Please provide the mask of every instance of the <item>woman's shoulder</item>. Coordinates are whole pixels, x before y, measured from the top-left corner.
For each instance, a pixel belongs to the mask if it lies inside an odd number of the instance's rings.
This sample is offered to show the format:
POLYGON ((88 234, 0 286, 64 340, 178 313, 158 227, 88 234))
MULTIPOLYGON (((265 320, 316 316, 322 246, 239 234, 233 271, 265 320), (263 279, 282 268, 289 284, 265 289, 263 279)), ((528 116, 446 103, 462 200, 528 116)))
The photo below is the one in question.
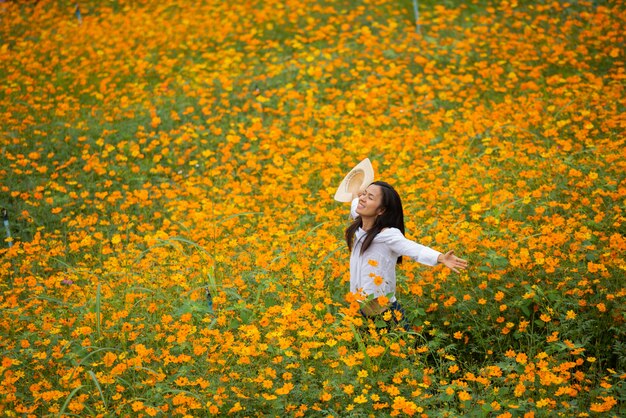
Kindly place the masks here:
POLYGON ((389 238, 398 236, 403 236, 402 232, 397 228, 393 227, 389 227, 381 230, 381 231, 378 235, 379 237, 384 238, 389 238))

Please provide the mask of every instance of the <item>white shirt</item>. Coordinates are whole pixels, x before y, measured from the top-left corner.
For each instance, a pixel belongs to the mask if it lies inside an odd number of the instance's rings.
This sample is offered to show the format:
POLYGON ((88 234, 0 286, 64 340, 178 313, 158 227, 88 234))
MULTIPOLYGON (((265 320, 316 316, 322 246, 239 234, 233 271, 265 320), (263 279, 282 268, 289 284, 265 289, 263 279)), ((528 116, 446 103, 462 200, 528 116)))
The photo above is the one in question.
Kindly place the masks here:
MULTIPOLYGON (((350 292, 355 293, 372 294, 376 297, 384 295, 389 297, 390 302, 395 302, 396 278, 396 265, 398 256, 407 256, 422 264, 433 266, 437 264, 438 257, 441 253, 429 247, 417 243, 406 238, 398 228, 388 228, 379 233, 365 252, 361 255, 361 245, 367 233, 360 227, 355 235, 353 246, 350 258, 350 292)), ((358 199, 353 199, 351 207, 352 218, 358 217, 356 210, 358 199)))

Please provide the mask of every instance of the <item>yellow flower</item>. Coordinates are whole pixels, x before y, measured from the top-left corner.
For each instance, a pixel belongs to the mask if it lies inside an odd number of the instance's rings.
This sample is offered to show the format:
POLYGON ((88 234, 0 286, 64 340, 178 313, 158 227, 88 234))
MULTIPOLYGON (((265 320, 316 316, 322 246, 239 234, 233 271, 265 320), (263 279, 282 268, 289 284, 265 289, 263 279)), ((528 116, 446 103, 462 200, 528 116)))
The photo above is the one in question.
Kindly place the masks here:
POLYGON ((242 411, 244 409, 239 401, 237 401, 233 407, 229 410, 229 414, 234 414, 234 413, 242 411))
POLYGON ((383 313, 383 320, 388 321, 390 321, 392 318, 392 314, 390 310, 388 310, 383 313))
POLYGON ((466 391, 460 391, 458 394, 459 400, 462 401, 468 401, 472 399, 472 396, 466 391))
POLYGON ((289 394, 294 387, 294 386, 292 383, 288 382, 286 382, 282 387, 275 390, 275 393, 278 395, 285 395, 289 394))
POLYGON ((327 402, 332 399, 332 395, 329 393, 325 391, 320 395, 320 400, 323 402, 327 402))

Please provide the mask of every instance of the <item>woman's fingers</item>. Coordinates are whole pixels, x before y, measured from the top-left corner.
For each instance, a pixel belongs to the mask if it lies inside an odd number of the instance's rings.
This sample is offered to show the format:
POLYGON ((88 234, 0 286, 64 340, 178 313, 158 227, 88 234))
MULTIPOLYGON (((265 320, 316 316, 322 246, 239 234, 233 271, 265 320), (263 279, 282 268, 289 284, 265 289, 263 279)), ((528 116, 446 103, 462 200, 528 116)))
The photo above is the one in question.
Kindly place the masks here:
POLYGON ((463 270, 467 268, 468 262, 465 260, 455 256, 453 249, 444 254, 443 258, 447 266, 454 272, 459 273, 459 269, 463 270))

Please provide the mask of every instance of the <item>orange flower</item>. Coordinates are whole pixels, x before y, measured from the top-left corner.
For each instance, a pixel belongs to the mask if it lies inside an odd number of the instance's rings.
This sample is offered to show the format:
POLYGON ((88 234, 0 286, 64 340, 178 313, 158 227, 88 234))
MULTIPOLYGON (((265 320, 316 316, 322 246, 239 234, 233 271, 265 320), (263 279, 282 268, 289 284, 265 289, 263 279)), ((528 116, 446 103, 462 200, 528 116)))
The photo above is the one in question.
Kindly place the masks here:
POLYGON ((472 396, 466 391, 460 391, 458 394, 459 400, 463 402, 466 401, 470 401, 472 398, 472 396))
POLYGON ((117 355, 113 354, 115 353, 108 352, 104 355, 103 360, 104 363, 106 367, 111 367, 116 360, 117 359, 117 355))
MULTIPOLYGON (((418 24, 427 25, 430 44, 390 0, 378 0, 375 7, 346 7, 339 2, 287 2, 253 2, 220 2, 151 2, 149 7, 94 2, 71 15, 53 2, 38 2, 37 7, 1 1, 2 141, 0 156, 0 189, 8 210, 10 238, 0 237, 0 300, 11 314, 2 318, 3 370, 3 415, 14 416, 58 415, 64 398, 66 414, 101 410, 99 397, 77 388, 92 380, 113 390, 111 401, 131 400, 119 412, 147 416, 244 415, 280 409, 287 416, 302 417, 333 409, 336 415, 420 415, 420 405, 440 404, 455 395, 469 417, 489 408, 504 418, 526 404, 553 415, 566 414, 572 397, 599 413, 617 413, 618 372, 604 369, 615 329, 589 354, 577 344, 579 320, 624 324, 620 309, 626 290, 614 277, 624 271, 624 145, 621 141, 624 73, 622 44, 623 2, 513 2, 480 10, 441 3, 422 8, 418 24), (359 292, 336 298, 349 287, 349 251, 345 251, 341 231, 348 226, 348 209, 331 198, 344 169, 369 154, 381 179, 394 179, 403 199, 407 236, 423 244, 480 260, 480 265, 459 276, 407 261, 398 267, 398 295, 417 328, 405 336, 373 326, 359 314, 360 301, 373 297, 359 292), (434 338, 440 347, 471 340, 487 356, 475 365, 417 340, 434 338), (488 330, 506 342, 533 341, 536 358, 480 337, 488 330), (421 354, 455 362, 409 374, 421 354), (170 394, 167 376, 184 369, 174 382, 192 391, 170 394), (519 402, 498 402, 498 391, 514 394, 519 402), (379 376, 390 376, 393 384, 376 381, 379 376), (443 391, 422 390, 436 383, 443 391)), ((371 280, 362 287, 384 286, 377 254, 367 256, 371 280)))
POLYGON ((376 300, 377 300, 378 304, 383 307, 387 306, 389 303, 389 299, 387 296, 383 295, 379 296, 378 296, 376 300))
POLYGON ((285 382, 282 387, 275 390, 275 393, 278 395, 286 395, 290 393, 294 388, 294 386, 292 383, 288 382, 285 382))

